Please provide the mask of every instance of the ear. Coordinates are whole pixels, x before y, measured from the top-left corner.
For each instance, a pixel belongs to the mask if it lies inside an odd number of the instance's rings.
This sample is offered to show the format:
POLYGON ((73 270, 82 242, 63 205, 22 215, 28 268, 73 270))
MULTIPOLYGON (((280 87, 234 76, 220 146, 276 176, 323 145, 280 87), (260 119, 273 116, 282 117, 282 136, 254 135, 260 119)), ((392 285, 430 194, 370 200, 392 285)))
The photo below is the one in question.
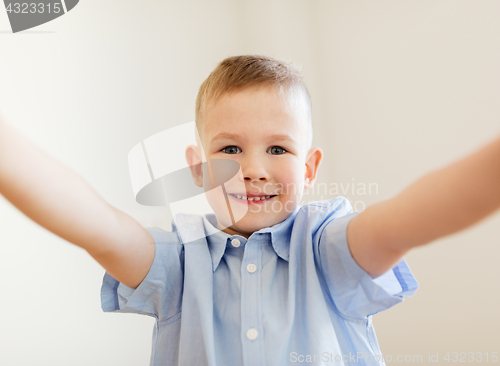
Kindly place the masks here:
POLYGON ((189 145, 186 149, 185 156, 187 164, 189 165, 194 182, 198 187, 203 187, 203 179, 202 164, 201 155, 198 147, 194 145, 189 145))
POLYGON ((316 179, 317 174, 323 155, 323 151, 319 148, 312 148, 307 154, 305 167, 304 186, 307 190, 308 189, 312 188, 316 179))

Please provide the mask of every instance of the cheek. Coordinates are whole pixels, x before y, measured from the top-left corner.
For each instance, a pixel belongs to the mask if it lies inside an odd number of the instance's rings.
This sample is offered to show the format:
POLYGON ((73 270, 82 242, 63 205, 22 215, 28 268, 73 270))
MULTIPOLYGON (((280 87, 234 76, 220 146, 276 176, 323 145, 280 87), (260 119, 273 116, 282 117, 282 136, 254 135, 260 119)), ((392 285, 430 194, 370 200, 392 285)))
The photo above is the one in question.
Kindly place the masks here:
POLYGON ((300 172, 299 167, 295 166, 287 166, 280 169, 279 173, 277 177, 279 181, 283 186, 284 193, 291 195, 295 195, 301 193, 303 189, 303 177, 300 172))
POLYGON ((222 229, 224 229, 243 219, 249 210, 247 205, 238 204, 234 201, 229 198, 229 196, 227 201, 221 187, 205 192, 205 196, 209 205, 217 217, 220 225, 222 229))

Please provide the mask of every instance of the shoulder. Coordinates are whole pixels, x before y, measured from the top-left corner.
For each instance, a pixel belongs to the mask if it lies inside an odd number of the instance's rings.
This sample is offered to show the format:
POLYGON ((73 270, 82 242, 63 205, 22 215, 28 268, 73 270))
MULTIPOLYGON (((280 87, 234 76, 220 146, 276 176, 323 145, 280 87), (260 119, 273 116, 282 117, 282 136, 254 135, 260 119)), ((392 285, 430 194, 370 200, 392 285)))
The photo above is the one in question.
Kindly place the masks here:
POLYGON ((174 227, 174 231, 168 231, 158 227, 148 227, 144 229, 146 229, 150 234, 153 238, 157 253, 161 256, 167 255, 167 253, 175 252, 176 254, 181 255, 181 259, 183 259, 184 245, 180 242, 179 236, 174 227))
POLYGON ((158 243, 181 244, 177 233, 174 226, 174 231, 167 231, 161 228, 157 227, 148 227, 146 228, 145 228, 151 235, 156 243, 158 243))
POLYGON ((305 225, 306 221, 313 233, 316 232, 325 226, 334 219, 342 217, 353 212, 352 206, 346 198, 342 196, 340 196, 326 200, 309 202, 301 207, 298 212, 295 220, 295 224, 305 225))

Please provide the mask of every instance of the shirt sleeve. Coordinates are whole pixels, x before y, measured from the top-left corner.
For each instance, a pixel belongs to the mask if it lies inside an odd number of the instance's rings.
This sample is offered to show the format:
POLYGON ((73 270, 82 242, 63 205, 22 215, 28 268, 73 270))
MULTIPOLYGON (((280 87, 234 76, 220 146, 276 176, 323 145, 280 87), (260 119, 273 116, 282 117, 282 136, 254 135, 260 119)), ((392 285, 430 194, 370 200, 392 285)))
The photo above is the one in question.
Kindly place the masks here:
POLYGON ((134 313, 148 315, 160 320, 167 319, 181 312, 181 305, 183 285, 184 250, 179 241, 176 233, 168 232, 158 228, 147 228, 146 230, 153 236, 155 247, 155 254, 153 262, 146 277, 136 289, 132 289, 116 280, 106 271, 101 288, 101 304, 103 312, 111 312, 134 313))
POLYGON ((324 275, 330 293, 338 311, 348 317, 363 318, 387 309, 402 301, 407 296, 412 296, 418 287, 418 283, 403 258, 393 268, 384 274, 374 279, 358 265, 352 256, 347 241, 347 227, 350 221, 362 211, 348 213, 341 217, 334 218, 325 222, 324 228, 320 235, 319 244, 319 253, 321 269, 324 275))

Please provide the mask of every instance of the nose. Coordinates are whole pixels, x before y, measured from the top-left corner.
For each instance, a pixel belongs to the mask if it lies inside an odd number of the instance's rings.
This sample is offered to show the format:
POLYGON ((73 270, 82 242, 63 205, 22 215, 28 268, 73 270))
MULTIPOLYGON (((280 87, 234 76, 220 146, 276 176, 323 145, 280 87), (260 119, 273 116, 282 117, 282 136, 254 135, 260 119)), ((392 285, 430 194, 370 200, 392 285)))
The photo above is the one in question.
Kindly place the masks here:
POLYGON ((248 156, 242 161, 240 163, 242 171, 245 181, 252 181, 257 180, 264 181, 269 179, 269 175, 264 162, 260 159, 253 155, 252 156, 248 156))

